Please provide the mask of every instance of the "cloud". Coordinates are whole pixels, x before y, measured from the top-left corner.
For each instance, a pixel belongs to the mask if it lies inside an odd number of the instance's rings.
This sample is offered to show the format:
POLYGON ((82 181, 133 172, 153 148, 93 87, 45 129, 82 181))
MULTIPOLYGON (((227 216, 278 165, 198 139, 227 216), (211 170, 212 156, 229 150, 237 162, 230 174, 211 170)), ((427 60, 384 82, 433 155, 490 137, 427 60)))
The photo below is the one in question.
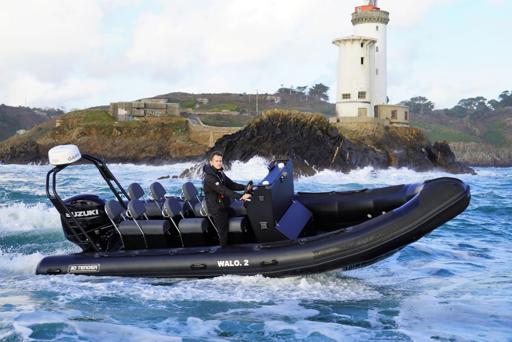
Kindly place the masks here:
POLYGON ((43 107, 54 107, 61 103, 77 103, 94 98, 98 98, 98 95, 109 89, 108 85, 105 81, 92 79, 80 79, 72 78, 61 80, 55 83, 49 82, 43 82, 28 74, 24 75, 19 75, 11 82, 7 88, 6 95, 10 102, 18 104, 36 104, 43 107))
POLYGON ((400 29, 404 29, 415 26, 420 20, 422 20, 429 11, 438 6, 446 6, 456 1, 457 0, 427 0, 415 1, 393 0, 383 0, 379 2, 379 6, 390 13, 391 24, 400 29))
POLYGON ((60 79, 65 75, 75 71, 75 67, 81 63, 95 50, 106 44, 104 37, 100 34, 99 29, 103 14, 98 6, 88 1, 80 0, 69 1, 63 0, 46 1, 28 0, 3 3, 0 13, 0 70, 4 76, 15 69, 29 72, 36 77, 46 81, 60 79))
MULTIPOLYGON (((127 100, 174 91, 211 92, 231 91, 236 92, 274 91, 281 85, 310 85, 321 82, 331 87, 331 94, 336 85, 337 48, 330 43, 335 38, 353 33, 350 16, 355 6, 361 4, 362 0, 325 0, 321 2, 310 0, 249 1, 235 0, 197 0, 193 1, 93 0, 21 0, 3 3, 0 16, 0 103, 63 106, 70 107, 99 105, 122 99, 127 100)), ((426 68, 423 45, 434 44, 433 40, 424 39, 427 21, 432 12, 457 0, 425 0, 421 1, 381 0, 378 6, 391 12, 389 64, 390 93, 397 94, 397 101, 410 92, 429 92, 432 77, 421 70, 426 68), (423 29, 423 36, 410 34, 423 29)), ((450 95, 430 92, 445 99, 461 92, 454 88, 450 95)), ((488 0, 500 4, 501 0, 488 0)))

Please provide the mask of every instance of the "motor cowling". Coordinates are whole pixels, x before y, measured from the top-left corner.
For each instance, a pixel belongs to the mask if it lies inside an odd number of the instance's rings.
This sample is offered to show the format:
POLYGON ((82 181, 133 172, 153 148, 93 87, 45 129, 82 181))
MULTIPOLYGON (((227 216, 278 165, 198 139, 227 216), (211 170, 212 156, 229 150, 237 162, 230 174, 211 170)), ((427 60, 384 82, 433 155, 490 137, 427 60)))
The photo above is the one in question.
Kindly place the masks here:
POLYGON ((93 251, 97 249, 104 251, 111 249, 118 239, 118 235, 107 215, 104 208, 106 201, 95 195, 83 194, 65 200, 64 203, 69 211, 61 213, 61 218, 64 234, 67 239, 81 247, 85 251, 93 251))

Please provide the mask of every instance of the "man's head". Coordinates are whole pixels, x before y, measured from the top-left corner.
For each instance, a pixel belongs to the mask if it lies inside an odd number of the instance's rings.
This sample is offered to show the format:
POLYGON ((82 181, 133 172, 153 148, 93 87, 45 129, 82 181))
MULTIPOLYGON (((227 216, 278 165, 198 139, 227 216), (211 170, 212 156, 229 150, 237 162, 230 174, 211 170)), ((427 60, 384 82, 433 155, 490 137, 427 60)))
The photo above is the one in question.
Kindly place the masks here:
POLYGON ((218 151, 215 151, 210 154, 209 163, 214 169, 219 170, 223 168, 223 155, 222 153, 218 151))

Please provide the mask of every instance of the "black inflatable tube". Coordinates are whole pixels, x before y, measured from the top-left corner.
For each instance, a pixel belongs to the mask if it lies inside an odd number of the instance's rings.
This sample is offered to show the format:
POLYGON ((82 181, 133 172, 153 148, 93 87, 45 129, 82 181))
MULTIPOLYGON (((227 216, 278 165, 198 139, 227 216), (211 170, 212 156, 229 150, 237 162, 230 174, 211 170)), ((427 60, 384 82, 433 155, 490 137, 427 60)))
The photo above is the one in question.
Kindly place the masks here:
POLYGON ((440 178, 424 183, 421 191, 403 205, 385 214, 349 228, 299 240, 260 244, 251 244, 231 246, 225 248, 211 247, 126 251, 107 253, 80 253, 68 255, 44 257, 37 267, 36 274, 63 274, 70 273, 100 276, 171 277, 180 278, 194 278, 213 277, 227 274, 248 275, 260 274, 275 277, 323 272, 338 269, 350 269, 370 264, 390 255, 409 244, 417 240, 460 213, 470 204, 470 187, 456 178, 440 178))

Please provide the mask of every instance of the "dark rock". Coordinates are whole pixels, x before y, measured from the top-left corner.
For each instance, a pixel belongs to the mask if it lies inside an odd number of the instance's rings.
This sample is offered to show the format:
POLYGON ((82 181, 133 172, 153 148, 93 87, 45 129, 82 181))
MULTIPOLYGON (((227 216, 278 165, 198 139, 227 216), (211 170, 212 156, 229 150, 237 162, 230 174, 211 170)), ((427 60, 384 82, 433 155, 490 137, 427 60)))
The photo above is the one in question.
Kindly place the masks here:
POLYGON ((433 146, 427 148, 427 154, 434 165, 452 173, 467 173, 476 174, 473 169, 461 163, 457 162, 454 154, 450 148, 448 142, 444 141, 442 142, 435 142, 433 146))
MULTIPOLYGON (((369 166, 379 169, 391 167, 405 167, 420 171, 425 171, 438 167, 448 172, 461 173, 473 173, 472 169, 456 161, 447 144, 437 142, 433 147, 420 130, 411 128, 391 129, 382 129, 381 136, 372 139, 371 144, 357 140, 352 140, 345 136, 323 116, 289 111, 274 110, 263 114, 242 130, 230 135, 222 137, 206 155, 215 150, 224 152, 224 164, 228 169, 235 160, 246 162, 255 156, 263 157, 269 160, 278 159, 291 159, 294 164, 295 176, 312 175, 321 170, 330 169, 345 172, 358 168, 369 166)), ((202 163, 183 173, 183 177, 192 177, 200 174, 202 163)))

